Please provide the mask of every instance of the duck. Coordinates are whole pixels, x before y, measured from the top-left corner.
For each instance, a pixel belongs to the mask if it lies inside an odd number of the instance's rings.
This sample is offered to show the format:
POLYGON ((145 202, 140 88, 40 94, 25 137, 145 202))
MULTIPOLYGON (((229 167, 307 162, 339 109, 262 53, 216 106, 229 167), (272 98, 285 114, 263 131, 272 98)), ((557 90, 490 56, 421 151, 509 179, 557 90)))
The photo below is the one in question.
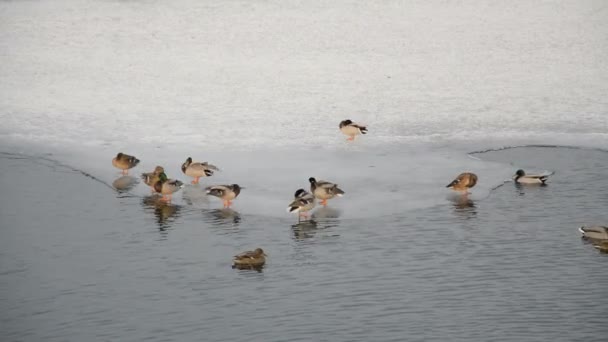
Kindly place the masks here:
POLYGON ((128 174, 128 170, 136 166, 140 161, 140 160, 133 156, 128 155, 121 152, 119 152, 112 160, 112 165, 117 168, 121 170, 124 175, 128 174))
POLYGON ((321 180, 317 181, 314 177, 310 177, 309 181, 311 185, 311 192, 316 198, 321 200, 321 205, 326 206, 327 204, 327 200, 333 198, 337 196, 339 197, 343 196, 345 192, 338 187, 338 185, 330 182, 321 180))
POLYGON ((462 191, 467 192, 467 190, 475 186, 477 182, 478 178, 474 173, 469 172, 465 172, 460 174, 450 183, 446 187, 452 189, 456 191, 462 191))
POLYGON ((241 189, 245 189, 237 184, 233 184, 231 185, 220 185, 210 186, 206 188, 206 194, 217 197, 223 200, 224 208, 228 208, 231 206, 232 202, 240 193, 241 189))
POLYGON ((604 241, 596 245, 594 245, 594 248, 598 249, 600 252, 604 253, 608 253, 608 241, 604 241))
POLYGON ((544 185, 547 180, 549 175, 527 175, 524 170, 520 169, 519 170, 518 169, 513 177, 514 182, 518 184, 535 184, 544 185))
POLYGON ((593 240, 608 240, 608 227, 604 226, 593 226, 587 227, 583 226, 578 229, 581 233, 583 238, 585 238, 593 240))
POLYGON ((159 174, 159 180, 154 184, 154 188, 155 192, 161 194, 164 201, 170 202, 172 198, 172 194, 180 190, 184 185, 184 183, 178 180, 174 179, 168 179, 167 175, 163 172, 159 174))
POLYGON ((146 185, 150 186, 153 192, 154 190, 154 186, 160 179, 160 174, 164 172, 164 168, 161 166, 156 166, 154 170, 151 172, 147 173, 143 173, 142 172, 141 177, 146 185))
POLYGON ((339 127, 342 133, 348 136, 347 140, 352 141, 354 140, 356 135, 365 134, 367 134, 368 131, 366 127, 362 125, 355 123, 349 119, 347 119, 340 122, 339 127))
POLYGON ((264 265, 266 260, 267 255, 264 252, 262 248, 257 248, 253 251, 247 251, 234 256, 233 259, 233 267, 260 267, 264 265))
POLYGON ((186 161, 182 164, 181 168, 182 172, 186 175, 194 178, 191 184, 198 184, 201 177, 208 177, 213 175, 214 171, 219 171, 219 168, 213 165, 206 162, 193 162, 192 158, 188 157, 186 161))
POLYGON ((288 213, 297 213, 301 216, 307 217, 307 212, 311 210, 315 207, 315 199, 313 195, 303 189, 298 189, 294 195, 294 201, 290 203, 287 209, 288 213))

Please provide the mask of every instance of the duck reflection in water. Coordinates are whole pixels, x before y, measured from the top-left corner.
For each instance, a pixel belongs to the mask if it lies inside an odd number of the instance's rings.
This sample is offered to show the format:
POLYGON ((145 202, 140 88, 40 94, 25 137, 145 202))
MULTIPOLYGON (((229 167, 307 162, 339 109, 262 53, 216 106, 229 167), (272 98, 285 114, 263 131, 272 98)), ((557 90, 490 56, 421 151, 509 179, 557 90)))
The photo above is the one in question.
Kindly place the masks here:
POLYGON ((454 195, 449 197, 449 199, 452 203, 454 208, 454 212, 459 216, 469 219, 475 217, 477 215, 475 202, 466 194, 460 195, 454 195))
POLYGON ((220 209, 202 210, 205 217, 206 221, 214 225, 218 225, 225 226, 227 225, 232 226, 238 226, 241 220, 240 214, 236 211, 230 208, 224 208, 220 209))
POLYGON ((303 221, 296 224, 291 225, 292 232, 295 240, 298 241, 304 240, 312 238, 316 235, 318 226, 317 222, 313 220, 309 220, 307 221, 303 221))
POLYGON ((138 182, 136 178, 128 175, 122 175, 122 176, 118 178, 113 181, 112 186, 120 193, 122 193, 130 191, 138 182))
POLYGON ((339 218, 341 215, 341 211, 337 209, 329 207, 321 207, 312 214, 312 219, 322 219, 335 218, 339 218))
POLYGON ((168 229, 173 219, 179 216, 180 207, 163 200, 161 196, 157 195, 150 195, 152 196, 147 196, 142 199, 142 204, 144 208, 152 209, 157 220, 157 222, 160 231, 164 231, 168 229))

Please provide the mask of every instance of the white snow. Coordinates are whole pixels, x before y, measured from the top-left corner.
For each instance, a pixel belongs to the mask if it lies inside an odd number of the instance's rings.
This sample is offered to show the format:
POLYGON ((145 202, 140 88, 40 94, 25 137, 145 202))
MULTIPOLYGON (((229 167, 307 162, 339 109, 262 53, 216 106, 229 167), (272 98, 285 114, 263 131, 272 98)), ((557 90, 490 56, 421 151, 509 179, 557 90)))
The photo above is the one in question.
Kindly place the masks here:
POLYGON ((395 1, 371 2, 345 1, 68 1, 0 1, 0 139, 62 145, 121 147, 139 145, 172 147, 187 146, 210 149, 243 148, 309 148, 342 142, 337 123, 346 117, 369 124, 370 134, 361 138, 371 145, 436 141, 442 142, 491 140, 548 142, 552 143, 585 141, 603 147, 608 141, 608 10, 596 1, 495 2, 395 1))

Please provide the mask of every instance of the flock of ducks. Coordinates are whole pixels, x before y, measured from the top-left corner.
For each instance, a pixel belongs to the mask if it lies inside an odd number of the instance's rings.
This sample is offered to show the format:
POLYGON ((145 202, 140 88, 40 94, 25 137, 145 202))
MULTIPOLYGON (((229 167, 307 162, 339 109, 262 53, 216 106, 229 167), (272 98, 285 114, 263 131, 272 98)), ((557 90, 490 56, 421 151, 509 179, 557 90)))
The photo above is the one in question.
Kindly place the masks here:
MULTIPOLYGON (((329 199, 343 196, 345 192, 334 183, 309 177, 310 192, 300 188, 294 193, 294 199, 287 207, 288 213, 298 213, 298 219, 308 218, 308 214, 316 205, 316 200, 319 200, 321 205, 326 206, 329 199)), ((179 180, 168 178, 162 166, 156 166, 152 172, 140 174, 144 183, 150 187, 152 192, 163 196, 161 200, 170 202, 173 194, 181 189, 185 184, 179 180)), ((192 184, 198 184, 201 177, 211 177, 219 168, 207 162, 195 162, 189 156, 180 168, 186 176, 193 177, 192 184)), ((246 251, 233 257, 233 267, 243 269, 260 268, 264 266, 266 255, 260 247, 252 251, 246 251)), ((245 188, 235 184, 209 186, 205 188, 206 194, 222 199, 224 208, 229 208, 240 193, 245 188)), ((608 253, 608 227, 601 226, 583 227, 579 229, 585 239, 591 240, 595 243, 594 247, 601 251, 608 253)), ((446 187, 465 195, 478 183, 478 176, 470 172, 465 172, 460 174, 452 181, 446 187)), ((515 183, 526 185, 545 185, 549 174, 526 174, 524 170, 519 169, 512 178, 515 183)), ((367 134, 368 130, 365 126, 349 120, 342 120, 339 125, 340 131, 347 136, 347 141, 353 141, 357 135, 367 134)), ((123 175, 128 175, 128 170, 138 165, 140 160, 133 156, 120 152, 112 160, 112 165, 121 170, 123 175)))

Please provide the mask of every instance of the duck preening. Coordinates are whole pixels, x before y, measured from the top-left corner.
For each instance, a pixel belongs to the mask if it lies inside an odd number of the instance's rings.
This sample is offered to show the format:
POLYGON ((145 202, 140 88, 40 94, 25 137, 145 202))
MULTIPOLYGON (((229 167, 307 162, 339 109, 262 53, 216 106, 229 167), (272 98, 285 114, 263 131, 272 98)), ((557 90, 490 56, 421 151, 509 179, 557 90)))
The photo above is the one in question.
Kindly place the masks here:
POLYGON ((326 206, 327 204, 327 200, 333 198, 337 196, 339 197, 343 196, 345 192, 338 187, 338 185, 330 182, 321 180, 317 181, 314 177, 310 177, 309 181, 311 185, 311 192, 316 198, 321 200, 321 205, 326 206))
POLYGON ((213 175, 214 171, 220 171, 215 165, 210 164, 206 162, 193 162, 192 158, 188 157, 186 161, 182 164, 181 168, 182 172, 188 176, 193 177, 194 179, 191 184, 198 184, 201 177, 209 177, 213 175))
POLYGON ((210 186, 205 189, 207 194, 213 196, 217 197, 223 200, 224 208, 228 208, 231 206, 232 202, 240 193, 241 189, 245 189, 237 184, 233 184, 231 185, 220 185, 210 186))
POLYGON ((298 189, 294 195, 294 200, 288 205, 287 211, 291 213, 298 213, 299 216, 307 217, 307 213, 315 207, 315 199, 313 195, 303 189, 298 189))
POLYGON ((163 171, 159 176, 159 180, 154 184, 154 188, 155 192, 160 194, 164 197, 161 198, 166 201, 171 201, 172 197, 172 194, 178 191, 182 188, 184 184, 180 181, 175 179, 168 179, 166 174, 163 171))
POLYGON ((469 189, 475 186, 478 180, 478 176, 473 173, 465 172, 460 174, 450 183, 446 187, 452 189, 456 191, 462 191, 466 192, 469 189))
POLYGON ((154 170, 151 172, 147 173, 143 173, 142 172, 141 177, 146 185, 150 186, 153 192, 154 191, 155 191, 154 187, 156 183, 160 180, 160 177, 161 173, 164 173, 164 168, 161 166, 156 166, 154 170))
POLYGON ((355 123, 349 119, 340 122, 339 127, 342 133, 350 137, 346 139, 351 141, 355 139, 355 136, 362 134, 367 134, 368 131, 366 127, 362 125, 355 123))

